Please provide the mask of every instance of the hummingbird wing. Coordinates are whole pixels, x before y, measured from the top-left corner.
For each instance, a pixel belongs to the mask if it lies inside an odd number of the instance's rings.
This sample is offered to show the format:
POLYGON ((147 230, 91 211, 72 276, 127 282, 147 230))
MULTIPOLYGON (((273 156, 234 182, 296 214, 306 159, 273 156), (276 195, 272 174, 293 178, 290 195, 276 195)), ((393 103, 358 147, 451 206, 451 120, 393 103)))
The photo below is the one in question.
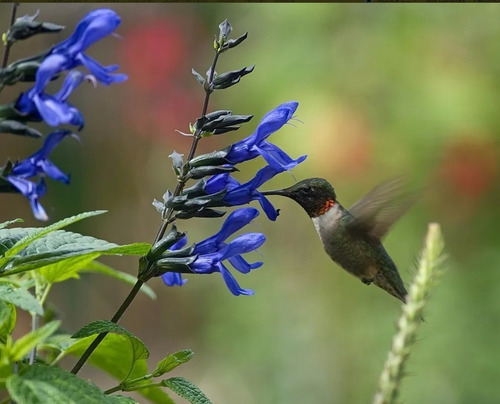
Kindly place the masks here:
POLYGON ((420 194, 404 192, 405 177, 397 177, 383 182, 375 187, 363 197, 354 204, 349 210, 353 218, 348 225, 351 231, 367 234, 379 240, 387 233, 390 228, 400 217, 404 215, 411 206, 418 198, 420 194))

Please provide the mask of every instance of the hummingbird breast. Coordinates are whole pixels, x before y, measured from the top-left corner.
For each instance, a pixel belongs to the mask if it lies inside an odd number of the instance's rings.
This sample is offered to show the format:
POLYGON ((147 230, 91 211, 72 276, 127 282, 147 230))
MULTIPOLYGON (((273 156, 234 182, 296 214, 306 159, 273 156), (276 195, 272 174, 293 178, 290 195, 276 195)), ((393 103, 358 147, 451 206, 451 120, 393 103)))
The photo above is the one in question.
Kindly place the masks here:
POLYGON ((361 237, 352 233, 345 225, 353 216, 337 202, 333 207, 322 215, 312 219, 319 236, 323 243, 325 251, 333 260, 350 273, 359 278, 363 278, 369 280, 374 279, 380 268, 387 266, 395 266, 391 259, 380 242, 369 237, 361 237))

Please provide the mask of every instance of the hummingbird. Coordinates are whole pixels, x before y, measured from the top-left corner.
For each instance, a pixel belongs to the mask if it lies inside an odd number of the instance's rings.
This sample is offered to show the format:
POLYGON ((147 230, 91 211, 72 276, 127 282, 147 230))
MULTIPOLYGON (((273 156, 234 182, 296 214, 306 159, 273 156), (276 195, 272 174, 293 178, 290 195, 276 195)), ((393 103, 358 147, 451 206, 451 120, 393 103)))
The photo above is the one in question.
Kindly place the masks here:
POLYGON ((293 199, 304 209, 312 220, 326 252, 330 258, 348 272, 360 279, 363 283, 369 285, 373 283, 405 303, 407 292, 395 264, 382 244, 382 239, 389 229, 410 207, 416 198, 412 195, 401 193, 403 180, 399 177, 384 182, 376 186, 349 209, 344 208, 338 201, 334 188, 328 181, 322 178, 311 178, 303 180, 286 189, 261 192, 266 195, 280 195, 293 199))

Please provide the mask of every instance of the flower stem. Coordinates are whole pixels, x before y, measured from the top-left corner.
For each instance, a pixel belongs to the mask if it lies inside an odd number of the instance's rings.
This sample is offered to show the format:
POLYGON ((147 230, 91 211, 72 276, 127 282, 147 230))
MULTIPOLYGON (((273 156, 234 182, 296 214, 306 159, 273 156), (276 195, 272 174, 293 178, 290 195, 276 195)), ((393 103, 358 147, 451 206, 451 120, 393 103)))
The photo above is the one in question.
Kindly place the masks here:
MULTIPOLYGON (((98 335, 87 349, 74 367, 70 372, 77 375, 78 372, 93 352, 102 341, 109 332, 103 332, 98 335)), ((110 321, 116 323, 117 323, 134 299, 144 282, 137 280, 137 281, 133 288, 129 294, 115 314, 110 321)))
MULTIPOLYGON (((72 374, 77 374, 93 352, 107 335, 107 332, 103 332, 98 335, 87 349, 71 371, 72 374)), ((110 321, 116 323, 121 317, 132 302, 144 282, 138 279, 133 288, 118 310, 110 321)), ((214 58, 211 67, 211 71, 209 79, 210 84, 205 91, 205 97, 201 115, 202 117, 206 115, 211 93, 214 90, 210 90, 215 74, 215 67, 220 53, 216 50, 214 58)), ((166 231, 174 210, 170 207, 161 225, 153 243, 154 244, 162 238, 166 231)), ((190 161, 194 157, 200 137, 200 133, 195 132, 193 136, 193 141, 186 161, 190 161)), ((173 196, 179 196, 185 185, 186 180, 179 180, 174 191, 173 196)))
MULTIPOLYGON (((4 68, 7 66, 10 50, 12 44, 8 41, 5 47, 1 67, 4 68)), ((9 28, 14 24, 17 8, 19 5, 19 3, 13 3, 12 5, 11 12, 9 28)))
MULTIPOLYGON (((153 243, 154 244, 162 238, 170 222, 170 219, 173 213, 173 209, 169 208, 164 221, 161 226, 153 243)), ((186 161, 190 161, 194 157, 197 147, 198 143, 200 139, 199 133, 195 133, 193 137, 193 141, 186 161)), ((210 85, 213 81, 215 73, 215 69, 220 53, 216 51, 210 70, 209 84, 210 82, 210 85)), ((206 90, 204 102, 201 114, 201 118, 205 116, 207 112, 211 93, 212 91, 206 90)), ((180 195, 185 185, 185 181, 179 181, 173 193, 173 197, 180 195)))

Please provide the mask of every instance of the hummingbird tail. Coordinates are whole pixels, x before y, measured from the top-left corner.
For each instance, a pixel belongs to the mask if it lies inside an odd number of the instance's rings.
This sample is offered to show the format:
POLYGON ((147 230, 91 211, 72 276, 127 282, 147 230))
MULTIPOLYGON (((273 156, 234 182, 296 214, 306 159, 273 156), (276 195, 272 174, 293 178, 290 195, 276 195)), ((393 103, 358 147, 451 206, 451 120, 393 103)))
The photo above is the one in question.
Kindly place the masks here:
POLYGON ((395 280, 395 282, 392 282, 387 279, 382 271, 379 271, 375 277, 373 281, 374 284, 383 289, 404 303, 406 303, 406 297, 408 293, 405 288, 403 284, 401 279, 395 280))

